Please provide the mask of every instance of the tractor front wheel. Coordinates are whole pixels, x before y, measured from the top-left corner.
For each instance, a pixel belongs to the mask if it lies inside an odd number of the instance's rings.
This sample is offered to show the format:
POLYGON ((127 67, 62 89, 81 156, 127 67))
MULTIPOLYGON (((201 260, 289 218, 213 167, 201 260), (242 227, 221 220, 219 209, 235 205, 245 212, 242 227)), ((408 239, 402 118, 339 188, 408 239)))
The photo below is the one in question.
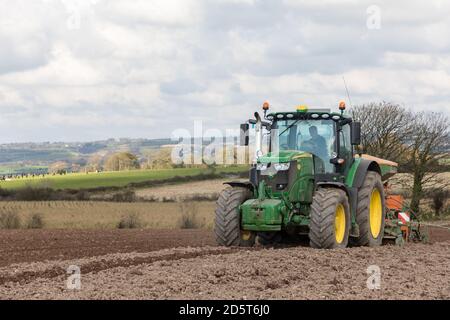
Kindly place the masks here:
POLYGON ((381 176, 378 173, 369 171, 367 174, 364 182, 358 193, 358 203, 356 217, 356 221, 359 227, 360 234, 357 240, 357 245, 373 247, 380 246, 384 237, 385 215, 385 203, 384 188, 381 180, 381 176))
POLYGON ((217 207, 215 213, 215 227, 214 229, 217 243, 222 246, 230 247, 231 246, 250 247, 255 244, 255 233, 253 232, 241 230, 241 217, 239 207, 247 200, 251 198, 252 194, 250 190, 244 188, 234 187, 230 187, 221 192, 217 203, 217 207))
POLYGON ((309 235, 311 247, 319 249, 327 249, 344 248, 348 245, 350 225, 350 209, 347 195, 343 190, 330 188, 319 188, 316 192, 313 198, 313 202, 311 206, 310 219, 310 230, 309 235))

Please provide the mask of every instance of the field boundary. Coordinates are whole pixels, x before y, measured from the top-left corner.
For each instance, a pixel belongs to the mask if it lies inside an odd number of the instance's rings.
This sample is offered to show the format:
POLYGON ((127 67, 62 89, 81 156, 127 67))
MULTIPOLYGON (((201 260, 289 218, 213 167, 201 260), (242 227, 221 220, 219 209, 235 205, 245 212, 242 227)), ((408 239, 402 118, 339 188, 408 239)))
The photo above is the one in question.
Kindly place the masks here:
MULTIPOLYGON (((69 188, 61 189, 54 189, 50 187, 28 186, 16 189, 2 189, 0 186, 0 201, 81 201, 94 200, 89 197, 92 195, 110 192, 131 191, 135 189, 158 187, 166 185, 174 185, 186 183, 229 178, 243 178, 248 176, 248 171, 243 171, 234 173, 203 173, 195 175, 179 176, 175 176, 170 178, 149 180, 140 182, 133 182, 123 186, 106 186, 90 188, 74 189, 69 188)), ((123 202, 133 202, 133 201, 125 199, 123 202)))

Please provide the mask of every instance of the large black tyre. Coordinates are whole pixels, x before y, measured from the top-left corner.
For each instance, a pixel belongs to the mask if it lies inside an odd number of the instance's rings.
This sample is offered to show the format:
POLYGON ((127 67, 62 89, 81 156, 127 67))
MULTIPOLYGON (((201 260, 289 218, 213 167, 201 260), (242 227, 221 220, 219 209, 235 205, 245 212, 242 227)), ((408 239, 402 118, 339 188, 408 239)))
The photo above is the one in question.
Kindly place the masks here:
POLYGON ((320 188, 315 193, 311 207, 310 218, 310 233, 309 231, 310 246, 319 249, 327 249, 346 248, 348 244, 351 221, 350 218, 350 209, 347 195, 343 190, 332 188, 320 188))
POLYGON ((241 218, 239 210, 239 206, 247 200, 251 198, 252 194, 251 191, 245 188, 234 187, 230 187, 222 191, 217 202, 217 207, 215 213, 215 230, 216 240, 219 245, 228 247, 233 246, 250 247, 255 244, 255 234, 252 232, 241 231, 241 218))
POLYGON ((356 217, 356 221, 359 227, 359 236, 356 240, 356 245, 363 246, 375 247, 381 245, 384 236, 385 218, 386 211, 385 206, 385 200, 384 189, 380 175, 376 172, 368 171, 363 184, 358 193, 358 200, 356 217))

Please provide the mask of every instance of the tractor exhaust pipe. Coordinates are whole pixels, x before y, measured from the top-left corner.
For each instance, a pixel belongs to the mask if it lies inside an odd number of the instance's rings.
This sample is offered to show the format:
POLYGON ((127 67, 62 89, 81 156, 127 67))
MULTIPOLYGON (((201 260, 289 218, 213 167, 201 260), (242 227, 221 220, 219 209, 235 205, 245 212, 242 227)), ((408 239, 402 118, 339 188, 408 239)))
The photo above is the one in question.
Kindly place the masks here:
POLYGON ((257 165, 257 161, 262 155, 262 138, 263 140, 262 131, 262 127, 263 127, 261 118, 258 112, 255 112, 256 123, 255 126, 255 138, 256 142, 255 151, 253 162, 253 164, 257 165))

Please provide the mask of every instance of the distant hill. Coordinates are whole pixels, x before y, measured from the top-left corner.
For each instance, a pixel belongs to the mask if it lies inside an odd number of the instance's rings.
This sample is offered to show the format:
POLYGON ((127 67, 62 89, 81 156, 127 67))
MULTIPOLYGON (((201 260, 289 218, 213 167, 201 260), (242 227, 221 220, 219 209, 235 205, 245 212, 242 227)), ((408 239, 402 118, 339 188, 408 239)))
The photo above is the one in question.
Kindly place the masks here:
MULTIPOLYGON (((65 163, 69 165, 67 172, 77 172, 88 166, 94 162, 98 163, 103 161, 110 155, 119 152, 129 152, 137 156, 138 160, 142 163, 147 162, 150 154, 163 147, 169 147, 179 143, 168 138, 162 139, 136 139, 122 138, 120 139, 110 139, 101 141, 83 142, 53 142, 31 143, 20 143, 0 144, 0 177, 11 175, 34 174, 41 174, 49 172, 49 166, 59 163, 65 163)), ((196 143, 208 145, 212 142, 207 139, 193 138, 191 143, 196 143)), ((227 138, 225 136, 222 141, 227 142, 227 138)), ((214 143, 219 142, 214 139, 214 143)))
POLYGON ((0 144, 0 174, 18 174, 25 173, 42 172, 47 170, 50 164, 61 161, 81 166, 85 166, 89 159, 97 155, 106 156, 113 153, 127 151, 141 157, 145 156, 146 151, 157 149, 164 145, 175 143, 169 139, 126 139, 109 139, 104 141, 84 142, 63 142, 23 143, 0 144))

